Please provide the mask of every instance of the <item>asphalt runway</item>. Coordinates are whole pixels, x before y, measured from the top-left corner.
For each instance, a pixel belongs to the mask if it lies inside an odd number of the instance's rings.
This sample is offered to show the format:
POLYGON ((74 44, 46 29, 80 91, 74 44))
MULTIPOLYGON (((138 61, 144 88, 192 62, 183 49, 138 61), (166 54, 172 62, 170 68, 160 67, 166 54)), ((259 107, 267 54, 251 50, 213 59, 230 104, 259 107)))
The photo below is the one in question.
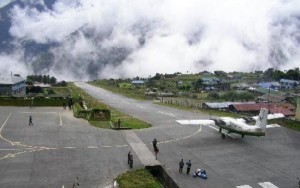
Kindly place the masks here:
POLYGON ((180 187, 194 188, 199 187, 232 187, 245 188, 266 187, 275 188, 296 187, 300 171, 300 165, 298 161, 300 154, 299 133, 281 127, 268 128, 266 137, 246 137, 242 139, 237 134, 223 140, 215 128, 207 126, 199 126, 181 125, 175 120, 194 119, 207 119, 207 115, 179 110, 153 104, 149 101, 138 101, 126 98, 83 83, 76 84, 83 88, 94 97, 109 105, 135 117, 142 119, 152 124, 152 128, 140 130, 118 131, 95 128, 91 126, 84 120, 74 118, 71 111, 57 108, 0 107, 0 187, 29 187, 57 187, 62 188, 71 187, 74 182, 78 182, 81 187, 93 187, 98 188, 109 187, 115 177, 129 169, 127 163, 127 154, 130 149, 134 157, 134 168, 140 168, 146 164, 159 163, 164 166, 167 171, 180 187), (183 174, 178 173, 178 164, 182 157, 186 161, 190 159, 192 163, 191 173, 198 168, 204 168, 208 174, 208 179, 204 180, 183 174), (160 150, 158 160, 154 159, 151 142, 156 137, 159 141, 158 146, 160 150), (28 126, 29 114, 33 117, 33 126, 28 126))
MULTIPOLYGON (((14 188, 18 187, 27 188, 44 188, 54 187, 65 188, 72 187, 73 183, 79 183, 79 187, 106 187, 106 185, 110 185, 116 176, 128 170, 127 160, 128 146, 122 132, 95 128, 89 125, 85 120, 74 118, 71 111, 60 108, 42 108, 4 107, 0 107, 0 123, 1 127, 0 146, 0 188, 14 188), (33 126, 29 126, 29 115, 32 115, 33 121, 33 126)), ((137 157, 134 156, 134 168, 143 167, 137 157)))
POLYGON ((154 104, 148 101, 136 101, 84 83, 78 81, 77 85, 82 88, 94 97, 111 106, 119 110, 153 124, 153 128, 134 131, 139 138, 151 149, 151 141, 156 137, 160 142, 159 146, 160 150, 158 160, 167 170, 180 187, 214 187, 262 188, 274 188, 278 187, 282 188, 297 187, 298 180, 297 177, 300 177, 300 165, 299 161, 300 153, 300 133, 281 127, 274 127, 268 128, 265 137, 249 137, 242 138, 238 135, 227 136, 224 141, 214 126, 202 126, 180 125, 175 120, 186 120, 205 119, 209 118, 207 115, 184 111, 154 104), (206 170, 208 174, 208 179, 204 180, 178 173, 178 163, 182 158, 186 161, 190 159, 192 163, 192 167, 191 171, 201 168, 206 170))

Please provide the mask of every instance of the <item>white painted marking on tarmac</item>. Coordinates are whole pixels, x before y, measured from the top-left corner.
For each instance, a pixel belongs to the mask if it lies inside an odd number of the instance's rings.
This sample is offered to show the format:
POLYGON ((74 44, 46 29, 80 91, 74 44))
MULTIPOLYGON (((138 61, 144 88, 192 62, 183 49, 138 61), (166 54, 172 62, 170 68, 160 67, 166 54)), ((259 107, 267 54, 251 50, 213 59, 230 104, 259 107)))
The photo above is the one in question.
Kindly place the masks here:
POLYGON ((0 149, 0 151, 18 151, 22 149, 20 149, 0 149))
POLYGON ((236 188, 253 188, 251 186, 247 185, 239 185, 241 186, 236 186, 236 188))
POLYGON ((127 147, 129 145, 116 145, 116 147, 127 147))
POLYGON ((64 188, 64 185, 62 185, 62 188, 64 188))
POLYGON ((263 183, 258 183, 261 187, 266 188, 279 188, 270 182, 261 182, 263 183))
POLYGON ((158 113, 170 116, 175 117, 175 115, 170 113, 160 111, 156 112, 158 113))
POLYGON ((0 138, 3 139, 3 140, 9 142, 12 146, 13 144, 13 142, 7 139, 2 136, 2 130, 8 121, 11 116, 12 113, 11 112, 5 121, 2 125, 0 129, 0 138))
POLYGON ((89 149, 93 149, 98 148, 100 147, 94 146, 88 146, 89 149))
POLYGON ((22 112, 20 113, 31 114, 54 114, 58 112, 22 112))
POLYGON ((10 117, 12 113, 11 112, 5 121, 2 125, 0 129, 0 134, 3 128, 6 124, 10 117))
POLYGON ((147 109, 144 107, 139 105, 135 105, 138 107, 143 109, 147 109))
POLYGON ((75 149, 77 147, 63 147, 66 149, 75 149))
POLYGON ((62 118, 61 113, 59 113, 60 117, 60 126, 62 126, 62 118))
POLYGON ((200 125, 198 130, 192 134, 184 137, 171 140, 164 141, 160 142, 158 142, 158 144, 162 144, 166 143, 173 142, 186 139, 191 137, 197 134, 202 131, 202 125, 200 125))
POLYGON ((100 146, 103 147, 108 148, 112 146, 100 146))

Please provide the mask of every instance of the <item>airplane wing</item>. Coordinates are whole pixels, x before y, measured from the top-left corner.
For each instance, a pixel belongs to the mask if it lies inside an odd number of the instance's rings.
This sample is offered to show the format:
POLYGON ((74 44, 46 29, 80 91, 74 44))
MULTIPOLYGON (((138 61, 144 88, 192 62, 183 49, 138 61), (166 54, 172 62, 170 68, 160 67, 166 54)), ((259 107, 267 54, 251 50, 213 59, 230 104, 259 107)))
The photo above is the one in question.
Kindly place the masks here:
POLYGON ((215 125, 215 121, 211 120, 177 120, 175 121, 182 125, 215 125))

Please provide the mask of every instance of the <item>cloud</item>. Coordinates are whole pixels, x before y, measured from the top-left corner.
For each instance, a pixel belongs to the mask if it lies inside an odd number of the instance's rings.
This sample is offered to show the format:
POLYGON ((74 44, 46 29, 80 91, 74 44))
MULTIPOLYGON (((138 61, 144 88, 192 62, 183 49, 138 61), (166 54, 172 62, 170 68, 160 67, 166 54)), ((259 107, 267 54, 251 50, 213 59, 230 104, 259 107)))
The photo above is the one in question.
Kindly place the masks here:
POLYGON ((30 70, 30 69, 27 65, 22 62, 22 56, 19 55, 22 53, 16 53, 8 55, 4 54, 0 54, 0 66, 1 74, 5 74, 8 75, 12 73, 15 74, 27 75, 30 70))
POLYGON ((28 6, 24 8, 14 7, 11 12, 12 23, 10 34, 21 41, 30 40, 43 44, 51 42, 59 43, 59 47, 54 47, 50 50, 55 56, 55 62, 51 70, 54 74, 87 79, 93 77, 109 78, 114 77, 127 77, 142 76, 147 77, 156 73, 192 72, 196 73, 205 70, 245 71, 264 70, 270 67, 285 69, 299 67, 300 54, 299 50, 300 34, 300 0, 226 0, 192 0, 186 1, 172 0, 58 0, 52 8, 41 11, 28 6))

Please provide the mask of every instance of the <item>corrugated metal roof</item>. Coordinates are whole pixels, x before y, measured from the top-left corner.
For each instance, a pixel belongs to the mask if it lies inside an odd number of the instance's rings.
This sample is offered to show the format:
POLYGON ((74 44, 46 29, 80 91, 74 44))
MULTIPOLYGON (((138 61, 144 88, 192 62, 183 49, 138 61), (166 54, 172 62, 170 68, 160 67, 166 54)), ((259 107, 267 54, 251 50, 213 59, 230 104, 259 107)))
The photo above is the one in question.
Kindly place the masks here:
POLYGON ((144 84, 144 81, 142 80, 134 80, 133 79, 132 84, 144 84))
POLYGON ((203 103, 206 105, 210 108, 227 108, 231 105, 236 104, 255 104, 255 102, 221 102, 219 103, 203 103))
POLYGON ((280 82, 288 83, 293 84, 295 83, 300 84, 300 81, 291 80, 287 79, 281 79, 280 82))
POLYGON ((286 116, 290 116, 294 115, 294 112, 293 112, 289 109, 279 105, 273 104, 261 103, 257 103, 255 104, 235 104, 233 105, 236 110, 240 112, 249 112, 253 111, 254 112, 258 111, 262 108, 267 108, 269 109, 271 113, 281 113, 286 116))
POLYGON ((10 85, 24 81, 25 81, 25 79, 19 76, 11 75, 0 75, 0 84, 6 84, 10 85))

